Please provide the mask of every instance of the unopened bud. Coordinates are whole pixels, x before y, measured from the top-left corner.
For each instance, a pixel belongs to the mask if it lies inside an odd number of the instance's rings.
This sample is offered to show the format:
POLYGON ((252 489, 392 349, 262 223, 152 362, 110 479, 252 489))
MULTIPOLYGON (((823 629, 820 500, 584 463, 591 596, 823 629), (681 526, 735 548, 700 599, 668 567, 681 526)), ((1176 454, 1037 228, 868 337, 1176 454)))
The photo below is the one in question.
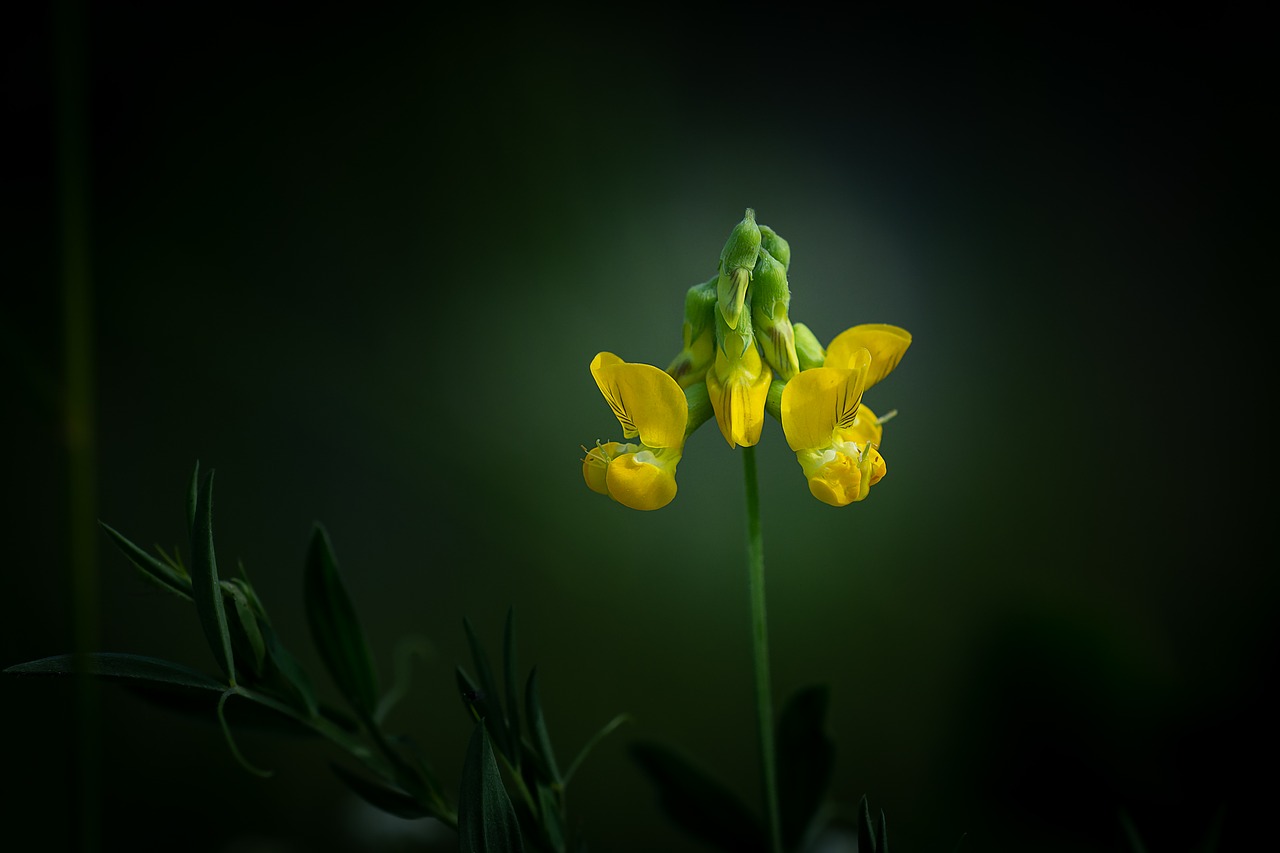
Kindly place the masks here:
POLYGON ((756 264, 761 242, 761 232, 755 221, 754 209, 747 208, 742 222, 735 226, 722 250, 718 269, 717 294, 719 310, 731 330, 737 327, 751 278, 751 272, 756 264))
POLYGON ((788 242, 777 234, 774 230, 767 226, 760 224, 761 242, 761 248, 766 250, 778 261, 783 265, 784 269, 789 269, 791 251, 788 242))
POLYGON ((792 327, 788 314, 790 295, 784 266, 762 247, 755 267, 751 292, 752 314, 756 339, 766 360, 783 381, 788 380, 799 371, 792 327))
POLYGON ((802 323, 793 323, 794 344, 800 370, 806 370, 824 365, 826 354, 825 350, 808 327, 802 323))

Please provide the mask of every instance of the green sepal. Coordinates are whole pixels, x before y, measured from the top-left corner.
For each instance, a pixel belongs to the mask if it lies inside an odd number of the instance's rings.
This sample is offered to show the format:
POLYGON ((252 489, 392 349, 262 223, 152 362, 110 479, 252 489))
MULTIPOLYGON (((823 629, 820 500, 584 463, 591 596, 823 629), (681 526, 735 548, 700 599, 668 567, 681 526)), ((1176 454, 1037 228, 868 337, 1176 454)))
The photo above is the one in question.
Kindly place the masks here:
POLYGON ((659 805, 670 820, 690 835, 718 849, 732 853, 763 853, 767 848, 765 831, 756 815, 731 791, 719 781, 675 751, 656 743, 637 742, 630 745, 630 754, 655 785, 659 795, 659 805))
POLYGON ((789 243, 768 226, 760 224, 759 228, 761 235, 761 248, 768 251, 771 255, 783 265, 784 269, 789 269, 791 254, 789 243))
POLYGON ((688 410, 685 431, 686 438, 714 416, 714 409, 710 400, 705 381, 702 381, 684 388, 688 410))
POLYGON ((821 805, 829 784, 834 764, 834 744, 824 731, 824 721, 829 699, 829 688, 825 685, 816 685, 801 689, 792 695, 784 707, 780 716, 777 735, 777 773, 781 836, 784 847, 791 849, 798 845, 821 805))
POLYGON ((792 328, 796 353, 801 370, 806 370, 824 365, 826 354, 825 350, 811 330, 804 323, 793 323, 792 328))
POLYGON ((356 773, 337 763, 331 763, 330 767, 337 777, 351 790, 372 806, 395 816, 410 820, 433 816, 432 812, 426 808, 416 799, 408 793, 381 780, 373 780, 356 773))
POLYGON ((684 345, 687 349, 714 322, 714 315, 717 302, 717 281, 720 276, 716 275, 704 282, 691 286, 686 293, 682 332, 684 345))
POLYGON ((475 632, 469 618, 463 617, 464 628, 479 681, 479 688, 484 698, 484 707, 479 714, 488 721, 489 733, 501 753, 514 763, 513 750, 508 740, 509 734, 501 696, 486 653, 475 632))
POLYGON ((192 600, 191 580, 189 576, 182 574, 172 565, 146 552, 118 531, 101 521, 99 523, 119 549, 145 578, 169 592, 187 600, 192 600))
POLYGON ((342 581, 329 539, 323 526, 316 523, 308 551, 304 576, 304 596, 312 639, 327 670, 340 692, 362 719, 371 719, 377 704, 378 688, 370 650, 353 605, 342 581))
POLYGON ((190 570, 193 598, 204 633, 217 662, 233 687, 236 683, 235 666, 230 636, 218 573, 212 531, 212 503, 214 470, 209 470, 197 491, 191 541, 192 564, 190 570))
POLYGON ((557 786, 563 785, 563 781, 556 761, 539 698, 536 667, 531 670, 526 683, 525 696, 527 724, 533 741, 534 751, 546 773, 548 781, 557 786))
POLYGON ((477 723, 470 738, 461 779, 458 807, 458 830, 461 853, 511 853, 524 850, 523 840, 514 809, 502 781, 501 775, 488 737, 488 729, 482 718, 477 723))

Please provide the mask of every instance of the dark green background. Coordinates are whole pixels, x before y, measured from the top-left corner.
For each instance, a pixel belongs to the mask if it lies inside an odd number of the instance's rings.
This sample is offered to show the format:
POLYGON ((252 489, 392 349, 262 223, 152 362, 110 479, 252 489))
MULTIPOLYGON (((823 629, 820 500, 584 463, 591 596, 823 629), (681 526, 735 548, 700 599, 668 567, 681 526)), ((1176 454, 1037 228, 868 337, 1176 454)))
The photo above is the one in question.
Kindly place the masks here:
MULTIPOLYGON (((600 349, 663 367, 678 349, 684 289, 713 273, 721 244, 748 205, 792 243, 792 314, 826 340, 856 322, 894 322, 916 336, 899 370, 865 401, 902 412, 885 433, 889 475, 866 503, 835 511, 813 500, 775 421, 758 446, 776 697, 826 681, 838 760, 831 797, 850 806, 864 793, 887 813, 896 850, 1123 851, 1123 812, 1155 851, 1193 850, 1221 809, 1224 850, 1237 849, 1262 816, 1250 774, 1272 754, 1265 692, 1275 673, 1271 452, 1257 438, 1273 383, 1265 350, 1274 279, 1252 260, 1261 193, 1261 29, 1244 19, 974 11, 944 19, 857 10, 832 19, 778 6, 699 18, 673 5, 618 13, 476 7, 426 12, 91 3, 86 19, 87 126, 100 518, 143 543, 181 541, 186 482, 195 459, 218 470, 215 523, 222 564, 243 558, 281 633, 322 680, 301 609, 301 565, 312 521, 326 523, 385 680, 401 637, 423 635, 435 650, 394 722, 423 741, 443 778, 457 779, 469 728, 451 674, 465 658, 464 615, 496 649, 508 605, 516 607, 523 663, 538 665, 552 737, 567 758, 616 712, 635 715, 581 767, 570 802, 595 851, 699 850, 664 822, 625 745, 655 739, 686 749, 754 803, 757 795, 740 460, 708 424, 688 442, 675 503, 659 513, 630 513, 582 486, 578 445, 619 436, 586 366, 600 349)), ((70 651, 66 460, 55 388, 62 368, 52 17, 27 9, 5 34, 3 246, 6 413, 5 565, 0 576, 0 665, 70 651)), ((375 824, 330 773, 321 745, 245 733, 240 748, 276 778, 261 781, 238 768, 214 727, 171 716, 109 686, 100 693, 102 843, 113 848, 219 851, 391 851, 399 823, 375 824)), ((70 685, 2 680, 4 834, 43 850, 67 848, 75 830, 70 685)), ((215 671, 191 607, 144 584, 101 537, 101 649, 160 656, 215 671)))

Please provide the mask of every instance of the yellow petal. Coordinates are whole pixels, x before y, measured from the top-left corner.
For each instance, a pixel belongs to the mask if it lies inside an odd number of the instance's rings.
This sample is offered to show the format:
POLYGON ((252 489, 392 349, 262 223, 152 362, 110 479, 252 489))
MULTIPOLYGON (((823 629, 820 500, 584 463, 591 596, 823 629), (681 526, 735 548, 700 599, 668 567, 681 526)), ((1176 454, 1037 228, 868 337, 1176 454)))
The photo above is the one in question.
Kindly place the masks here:
POLYGON ((721 354, 717 355, 717 362, 706 374, 707 391, 721 432, 732 449, 739 445, 752 446, 758 443, 762 432, 766 402, 773 372, 763 364, 754 346, 749 346, 740 361, 732 362, 721 354))
POLYGON ((830 446, 837 430, 851 429, 856 425, 869 359, 864 350, 854 360, 858 367, 842 368, 823 367, 802 371, 789 381, 783 392, 781 403, 782 424, 787 441, 793 451, 817 449, 830 446))
POLYGON ((886 324, 862 324, 844 331, 833 340, 828 348, 824 366, 841 368, 850 366, 849 360, 854 357, 859 348, 866 348, 872 356, 864 390, 872 387, 887 376, 897 365, 912 341, 910 333, 899 327, 886 324))
POLYGON ((591 490, 603 495, 609 495, 606 483, 606 474, 609 464, 618 454, 623 446, 617 442, 608 442, 589 449, 584 448, 586 453, 582 461, 584 480, 591 490))
POLYGON ((860 446, 864 446, 869 442, 877 448, 882 442, 883 428, 878 422, 875 414, 863 403, 859 408, 854 420, 848 428, 838 430, 836 438, 842 441, 854 442, 860 446))
POLYGON ((652 365, 624 362, 613 353, 601 352, 591 361, 591 371, 599 388, 621 425, 626 438, 640 437, 643 444, 655 448, 682 447, 688 412, 686 398, 678 383, 662 370, 652 365))
POLYGON ((621 504, 636 510, 654 510, 666 506, 675 496, 677 489, 675 477, 675 460, 660 466, 644 459, 654 454, 643 452, 620 455, 610 463, 607 470, 607 486, 609 495, 621 504))

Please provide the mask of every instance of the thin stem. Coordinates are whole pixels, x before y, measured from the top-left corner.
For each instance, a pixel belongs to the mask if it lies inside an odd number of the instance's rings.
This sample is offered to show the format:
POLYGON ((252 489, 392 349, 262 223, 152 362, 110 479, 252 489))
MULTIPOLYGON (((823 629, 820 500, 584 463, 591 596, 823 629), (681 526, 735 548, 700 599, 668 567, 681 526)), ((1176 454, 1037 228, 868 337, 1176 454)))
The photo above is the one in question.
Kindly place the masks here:
POLYGON ((759 507, 759 492, 754 446, 748 446, 743 449, 748 538, 747 547, 750 597, 751 601, 754 670, 758 728, 761 757, 761 768, 771 852, 781 853, 782 849, 777 789, 773 718, 765 601, 763 543, 759 507))

